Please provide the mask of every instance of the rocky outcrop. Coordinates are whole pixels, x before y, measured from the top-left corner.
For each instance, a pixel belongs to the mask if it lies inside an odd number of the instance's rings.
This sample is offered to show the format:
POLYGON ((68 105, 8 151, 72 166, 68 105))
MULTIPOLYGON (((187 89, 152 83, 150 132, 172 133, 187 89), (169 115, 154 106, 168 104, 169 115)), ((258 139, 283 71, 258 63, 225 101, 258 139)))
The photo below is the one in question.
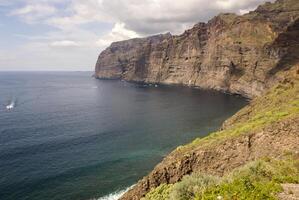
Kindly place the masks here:
POLYGON ((233 14, 221 14, 206 23, 198 23, 192 29, 185 31, 182 35, 174 36, 169 33, 140 39, 134 39, 114 43, 100 54, 96 65, 95 74, 96 78, 103 78, 122 79, 130 81, 159 83, 166 84, 180 84, 187 85, 239 94, 250 98, 261 95, 264 91, 280 79, 277 73, 286 70, 299 60, 299 2, 295 0, 279 0, 274 3, 267 3, 259 7, 253 12, 240 16, 233 14))
POLYGON ((298 200, 299 198, 299 184, 282 184, 283 192, 278 195, 279 200, 298 200))

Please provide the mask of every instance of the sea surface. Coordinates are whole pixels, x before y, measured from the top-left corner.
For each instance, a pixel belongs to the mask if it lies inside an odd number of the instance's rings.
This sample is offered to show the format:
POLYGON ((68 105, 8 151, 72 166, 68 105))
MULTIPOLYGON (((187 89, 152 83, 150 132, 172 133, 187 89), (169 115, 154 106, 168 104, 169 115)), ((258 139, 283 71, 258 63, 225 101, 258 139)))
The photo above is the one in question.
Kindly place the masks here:
POLYGON ((0 200, 77 200, 100 199, 115 199, 122 191, 131 186, 148 173, 161 159, 178 146, 191 141, 197 137, 202 137, 219 128, 222 122, 248 103, 243 98, 212 91, 205 91, 186 87, 136 84, 120 81, 97 80, 91 77, 92 72, 0 72, 0 200))

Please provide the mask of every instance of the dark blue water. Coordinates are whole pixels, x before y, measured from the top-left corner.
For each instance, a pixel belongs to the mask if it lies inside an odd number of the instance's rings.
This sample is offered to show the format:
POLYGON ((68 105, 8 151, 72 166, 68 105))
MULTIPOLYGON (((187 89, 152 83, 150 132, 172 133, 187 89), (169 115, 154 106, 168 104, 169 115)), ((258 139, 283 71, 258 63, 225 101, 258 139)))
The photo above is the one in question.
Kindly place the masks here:
POLYGON ((122 190, 133 184, 140 178, 145 175, 168 153, 177 146, 191 141, 195 138, 204 136, 218 128, 225 119, 230 116, 246 104, 245 100, 239 97, 227 95, 221 93, 181 87, 151 86, 142 86, 119 81, 102 81, 91 78, 92 72, 0 72, 0 200, 83 200, 101 197, 115 191, 122 190), (15 102, 14 109, 7 111, 5 105, 15 102))

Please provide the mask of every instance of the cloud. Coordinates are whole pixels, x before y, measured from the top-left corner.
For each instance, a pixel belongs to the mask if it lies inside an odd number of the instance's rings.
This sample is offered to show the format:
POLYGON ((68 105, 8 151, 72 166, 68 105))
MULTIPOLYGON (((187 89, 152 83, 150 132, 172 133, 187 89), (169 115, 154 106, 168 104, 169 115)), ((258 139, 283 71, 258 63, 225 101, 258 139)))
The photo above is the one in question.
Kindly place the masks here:
POLYGON ((31 4, 20 8, 12 10, 9 14, 9 15, 14 16, 18 16, 20 17, 28 23, 33 23, 45 18, 56 13, 57 9, 53 6, 52 6, 45 4, 31 4))
POLYGON ((22 0, 28 3, 26 6, 12 11, 11 15, 19 15, 24 18, 27 22, 37 21, 64 30, 70 30, 84 24, 95 22, 118 24, 123 24, 124 28, 135 32, 139 35, 147 35, 165 32, 171 32, 177 34, 181 33, 185 29, 198 22, 205 22, 214 16, 221 12, 226 12, 245 13, 253 9, 258 5, 267 0, 212 0, 208 1, 204 0, 143 0, 144 1, 136 0, 67 0, 63 1, 53 0, 22 0), (65 6, 60 6, 59 2, 64 2, 65 6))
POLYGON ((57 16, 48 20, 49 24, 63 29, 72 27, 78 25, 95 21, 101 22, 120 23, 124 24, 125 28, 141 35, 146 35, 170 31, 171 32, 176 34, 180 33, 186 28, 191 26, 195 23, 202 21, 206 22, 207 20, 221 12, 229 12, 242 13, 253 9, 258 5, 266 1, 267 0, 212 0, 208 1, 204 0, 175 0, 142 0, 144 1, 136 0, 73 0, 68 7, 66 16, 57 16))
POLYGON ((250 12, 251 11, 255 10, 255 6, 254 8, 240 9, 239 12, 240 15, 243 15, 250 12))
POLYGON ((126 40, 132 38, 136 38, 141 36, 137 34, 137 33, 131 30, 126 29, 124 23, 116 23, 113 28, 111 32, 103 36, 97 41, 97 45, 100 47, 102 47, 107 46, 113 42, 117 41, 126 40))
POLYGON ((79 25, 88 23, 93 22, 106 22, 104 23, 110 22, 114 22, 111 20, 111 16, 107 15, 107 12, 104 11, 100 0, 73 0, 68 6, 65 10, 64 15, 60 15, 50 18, 46 21, 46 23, 52 26, 62 29, 69 29, 79 25))
POLYGON ((61 41, 55 41, 51 43, 50 44, 51 47, 76 47, 80 46, 77 42, 68 40, 63 40, 61 41))
POLYGON ((200 21, 204 21, 205 22, 214 16, 221 12, 234 12, 238 13, 240 9, 245 9, 252 8, 266 0, 212 0, 208 1, 204 0, 186 0, 182 1, 166 0, 146 0, 142 1, 136 0, 103 0, 99 2, 100 11, 105 13, 107 17, 111 15, 111 19, 125 24, 125 27, 142 35, 146 35, 169 31, 176 34, 180 33, 185 29, 200 21))

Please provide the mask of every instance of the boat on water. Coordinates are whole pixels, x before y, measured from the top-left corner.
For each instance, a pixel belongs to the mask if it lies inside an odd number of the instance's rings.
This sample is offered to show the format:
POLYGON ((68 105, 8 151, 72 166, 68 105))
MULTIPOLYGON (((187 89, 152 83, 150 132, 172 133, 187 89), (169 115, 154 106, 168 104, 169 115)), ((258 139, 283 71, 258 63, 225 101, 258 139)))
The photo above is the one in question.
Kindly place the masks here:
POLYGON ((6 109, 8 110, 12 110, 15 106, 15 104, 16 103, 12 102, 8 105, 6 105, 6 109))

